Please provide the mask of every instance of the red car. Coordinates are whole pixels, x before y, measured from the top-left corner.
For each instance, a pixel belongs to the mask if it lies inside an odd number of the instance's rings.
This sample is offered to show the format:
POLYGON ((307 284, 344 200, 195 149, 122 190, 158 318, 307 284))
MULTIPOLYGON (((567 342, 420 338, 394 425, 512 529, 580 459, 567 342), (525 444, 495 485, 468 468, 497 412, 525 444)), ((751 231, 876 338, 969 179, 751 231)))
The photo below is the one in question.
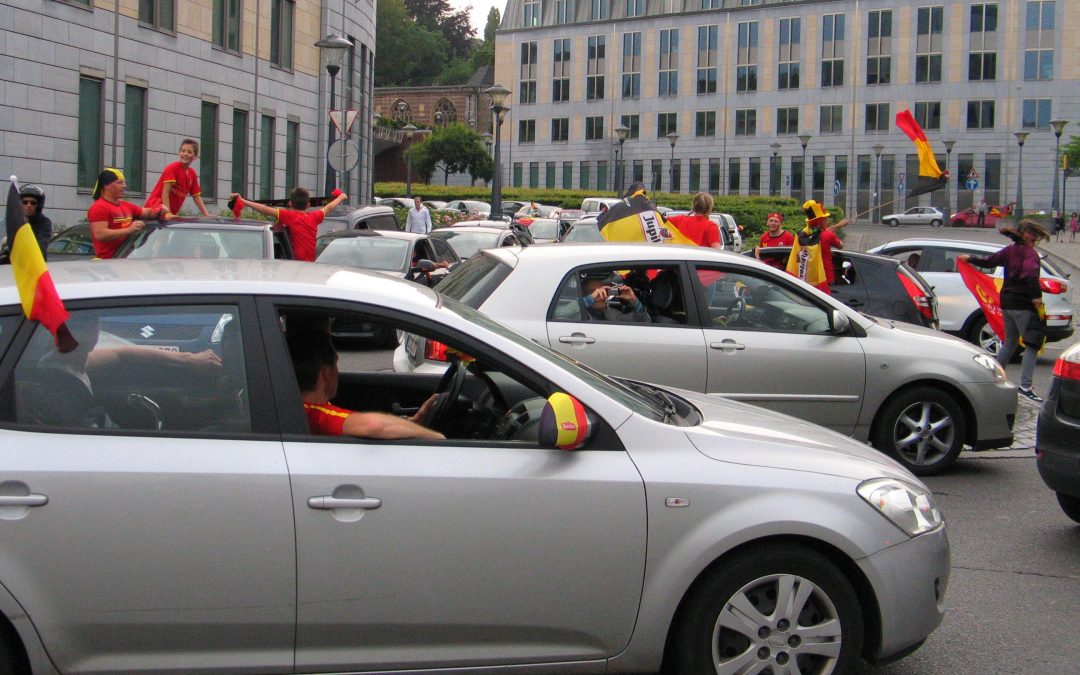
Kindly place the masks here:
MULTIPOLYGON (((976 208, 973 206, 967 209, 954 213, 949 220, 952 227, 978 227, 978 217, 976 208)), ((1013 202, 1008 205, 1003 207, 997 206, 989 206, 984 219, 983 227, 990 228, 995 227, 998 219, 1004 216, 1011 214, 1013 206, 1013 202)))

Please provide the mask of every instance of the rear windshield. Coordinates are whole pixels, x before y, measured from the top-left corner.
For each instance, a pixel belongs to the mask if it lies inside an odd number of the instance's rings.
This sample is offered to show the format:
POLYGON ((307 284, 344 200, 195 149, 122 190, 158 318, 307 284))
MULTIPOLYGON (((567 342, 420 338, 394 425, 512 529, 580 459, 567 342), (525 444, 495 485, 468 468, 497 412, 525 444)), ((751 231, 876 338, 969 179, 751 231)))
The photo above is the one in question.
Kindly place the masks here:
POLYGON ((483 303, 511 272, 511 267, 496 260, 490 256, 481 254, 472 257, 455 269, 439 284, 438 289, 440 293, 477 310, 483 303))
POLYGON ((466 231, 456 231, 452 228, 445 228, 438 231, 434 235, 446 240, 462 259, 471 257, 480 250, 486 248, 493 248, 498 246, 500 236, 498 233, 466 231))
POLYGON ((126 258, 157 258, 162 257, 260 259, 265 258, 264 231, 260 229, 242 230, 218 230, 210 231, 191 228, 175 229, 163 227, 145 229, 136 234, 131 247, 126 250, 126 258))
POLYGON ((1059 268, 1044 254, 1040 254, 1041 262, 1041 266, 1044 274, 1047 273, 1062 279, 1068 278, 1068 275, 1059 268))
POLYGON ((549 219, 536 219, 528 225, 528 230, 533 238, 546 239, 556 239, 558 236, 558 221, 549 219))
POLYGON ((404 272, 409 254, 409 241, 378 236, 370 237, 343 237, 331 241, 317 257, 316 262, 384 271, 404 272))

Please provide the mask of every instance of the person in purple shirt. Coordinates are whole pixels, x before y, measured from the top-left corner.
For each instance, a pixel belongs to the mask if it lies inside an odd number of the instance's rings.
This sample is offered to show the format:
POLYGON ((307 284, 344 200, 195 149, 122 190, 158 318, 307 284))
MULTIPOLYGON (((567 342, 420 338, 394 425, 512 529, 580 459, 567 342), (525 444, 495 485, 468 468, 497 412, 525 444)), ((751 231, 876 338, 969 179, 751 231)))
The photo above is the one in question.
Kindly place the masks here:
POLYGON ((1023 219, 1015 229, 1007 227, 1001 229, 1001 233, 1011 238, 1015 242, 989 256, 981 257, 964 255, 958 258, 979 267, 990 268, 1004 266, 1004 281, 1000 291, 1000 305, 1002 309, 1005 332, 1004 340, 996 355, 997 360, 1003 367, 1009 363, 1022 336, 1025 343, 1021 369, 1020 394, 1035 402, 1044 400, 1032 390, 1032 381, 1038 351, 1045 337, 1045 328, 1043 324, 1042 292, 1039 284, 1041 264, 1036 245, 1041 241, 1049 239, 1049 234, 1038 222, 1023 219))

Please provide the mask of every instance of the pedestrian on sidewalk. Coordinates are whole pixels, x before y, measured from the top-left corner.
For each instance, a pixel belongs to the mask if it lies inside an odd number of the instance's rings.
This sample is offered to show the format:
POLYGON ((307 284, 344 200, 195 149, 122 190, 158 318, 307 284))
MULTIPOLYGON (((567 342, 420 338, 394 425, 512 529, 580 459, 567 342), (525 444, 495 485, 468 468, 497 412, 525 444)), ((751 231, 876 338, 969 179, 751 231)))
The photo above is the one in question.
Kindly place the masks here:
POLYGON ((1076 235, 1080 227, 1080 218, 1078 218, 1077 212, 1072 212, 1069 224, 1070 236, 1069 243, 1075 242, 1076 235))
POLYGON ((1056 243, 1061 243, 1064 231, 1065 231, 1065 224, 1063 211, 1058 211, 1053 219, 1053 229, 1056 243))
POLYGON ((428 209, 422 205, 422 200, 420 196, 414 196, 414 207, 408 210, 406 224, 406 231, 421 234, 427 234, 431 232, 432 228, 432 221, 428 209))
POLYGON ((1049 235, 1039 223, 1026 219, 1021 221, 1016 228, 1006 227, 999 230, 1015 242, 989 256, 981 257, 962 255, 957 259, 967 261, 976 266, 985 268, 1004 267, 1004 281, 1000 291, 1000 306, 1002 311, 1005 335, 996 355, 997 361, 1004 367, 1009 363, 1022 337, 1024 342, 1019 393, 1035 403, 1044 401, 1031 387, 1038 351, 1045 339, 1045 323, 1041 289, 1039 283, 1041 264, 1036 247, 1038 243, 1049 239, 1049 235))

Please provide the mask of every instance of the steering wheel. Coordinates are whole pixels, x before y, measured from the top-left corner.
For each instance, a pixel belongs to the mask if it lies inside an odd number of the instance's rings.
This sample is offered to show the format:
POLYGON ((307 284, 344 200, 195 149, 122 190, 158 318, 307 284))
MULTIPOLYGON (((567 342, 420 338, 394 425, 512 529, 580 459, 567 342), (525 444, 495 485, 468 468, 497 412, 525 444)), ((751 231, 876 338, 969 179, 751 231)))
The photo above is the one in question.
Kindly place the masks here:
POLYGON ((468 372, 466 363, 460 359, 451 357, 448 366, 439 383, 435 393, 438 397, 419 424, 429 428, 435 428, 437 422, 441 422, 444 415, 450 408, 450 403, 457 400, 468 372))
POLYGON ((729 325, 740 320, 746 308, 747 304, 746 298, 739 294, 731 306, 731 310, 727 322, 729 325))

